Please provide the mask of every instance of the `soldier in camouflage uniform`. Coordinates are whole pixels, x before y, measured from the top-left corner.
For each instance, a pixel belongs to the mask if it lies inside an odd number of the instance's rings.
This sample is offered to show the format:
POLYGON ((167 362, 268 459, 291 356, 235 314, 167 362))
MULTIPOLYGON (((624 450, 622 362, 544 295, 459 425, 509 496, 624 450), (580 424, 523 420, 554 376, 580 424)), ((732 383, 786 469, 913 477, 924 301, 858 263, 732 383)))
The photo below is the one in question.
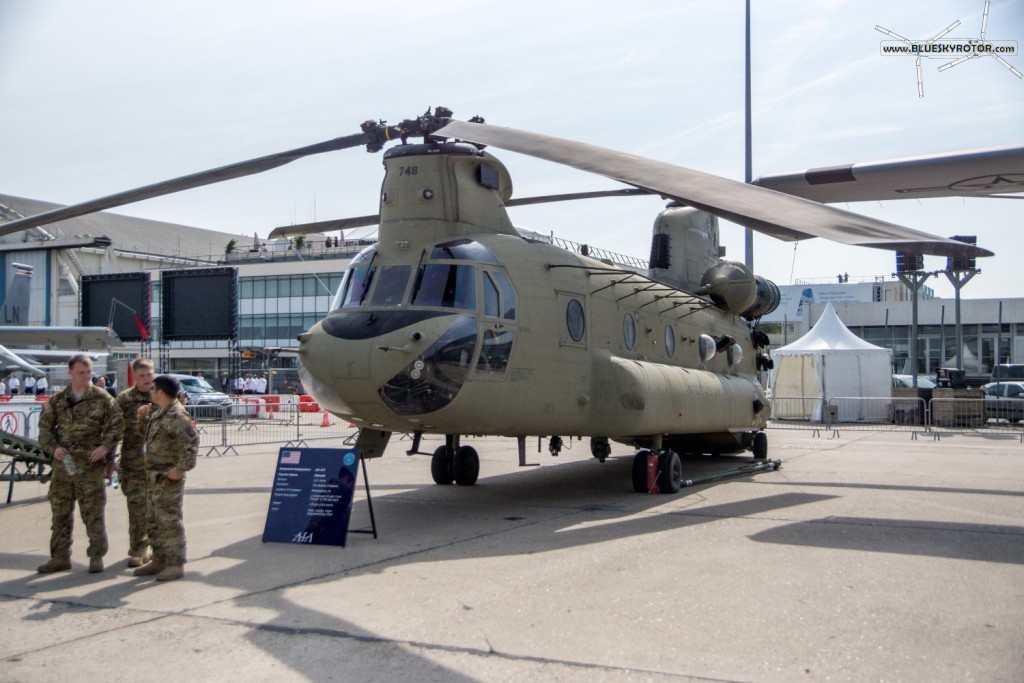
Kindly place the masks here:
POLYGON ((151 403, 150 392, 153 386, 154 368, 152 361, 146 358, 137 358, 132 363, 134 386, 120 393, 116 399, 124 420, 123 438, 118 466, 121 489, 127 500, 129 527, 128 567, 139 567, 147 563, 152 557, 146 529, 146 479, 143 447, 148 414, 151 403))
POLYGON ((108 393, 91 384, 92 362, 88 356, 79 353, 68 361, 71 385, 48 399, 39 422, 41 448, 53 456, 52 476, 48 495, 52 514, 50 550, 51 559, 37 569, 41 574, 70 569, 74 505, 77 500, 89 539, 89 572, 103 572, 103 557, 109 549, 104 520, 105 496, 105 472, 108 465, 112 468, 114 448, 121 437, 122 418, 114 400, 108 393), (72 460, 77 471, 73 474, 68 474, 66 459, 72 460))
POLYGON ((149 418, 145 438, 145 462, 147 481, 147 531, 153 553, 152 561, 134 571, 135 576, 154 575, 159 582, 181 578, 186 558, 186 544, 182 510, 185 472, 194 468, 198 451, 199 437, 191 418, 177 399, 181 386, 175 378, 161 374, 154 381, 151 397, 156 409, 149 418))

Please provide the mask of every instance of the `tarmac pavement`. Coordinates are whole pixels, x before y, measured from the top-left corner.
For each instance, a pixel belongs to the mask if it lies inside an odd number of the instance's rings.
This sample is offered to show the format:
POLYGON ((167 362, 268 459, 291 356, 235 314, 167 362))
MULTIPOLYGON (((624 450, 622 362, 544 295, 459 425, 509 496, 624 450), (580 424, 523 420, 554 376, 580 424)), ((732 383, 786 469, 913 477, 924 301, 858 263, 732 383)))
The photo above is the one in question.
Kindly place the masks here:
MULTIPOLYGON (((540 467, 520 468, 514 439, 462 439, 480 452, 482 477, 476 487, 436 486, 431 481, 428 457, 404 455, 410 441, 393 442, 384 458, 367 463, 380 538, 350 533, 347 548, 261 543, 276 461, 276 447, 250 446, 231 456, 202 458, 186 484, 185 516, 189 558, 184 579, 165 583, 134 577, 124 565, 128 517, 121 491, 108 489, 107 524, 112 544, 104 574, 87 574, 85 529, 77 520, 72 571, 40 576, 34 568, 48 558, 49 514, 45 484, 16 483, 13 503, 0 512, 0 681, 126 680, 536 681, 1024 681, 1024 446, 1017 437, 949 436, 912 440, 907 432, 842 431, 837 439, 801 431, 769 430, 769 457, 782 459, 783 469, 684 489, 677 495, 636 495, 630 485, 631 450, 619 445, 603 465, 591 457, 587 441, 574 441, 557 459, 536 451, 537 439, 528 440, 528 458, 540 467)), ((744 464, 750 458, 683 458, 686 478, 744 464)), ((360 481, 351 527, 370 524, 360 481)), ((442 442, 424 439, 424 452, 442 442)))

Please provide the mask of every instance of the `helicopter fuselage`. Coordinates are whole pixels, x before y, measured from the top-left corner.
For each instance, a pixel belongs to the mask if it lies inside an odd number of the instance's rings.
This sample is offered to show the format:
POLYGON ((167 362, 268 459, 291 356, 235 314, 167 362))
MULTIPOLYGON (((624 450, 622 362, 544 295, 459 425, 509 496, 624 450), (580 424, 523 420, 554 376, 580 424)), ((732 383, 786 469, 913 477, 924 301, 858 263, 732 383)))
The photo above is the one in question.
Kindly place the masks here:
POLYGON ((387 431, 462 434, 595 436, 639 444, 656 437, 674 439, 679 450, 703 449, 701 434, 725 451, 716 435, 748 435, 764 428, 769 412, 756 373, 749 325, 739 317, 714 306, 710 301, 659 283, 643 275, 545 243, 519 237, 503 208, 512 190, 506 169, 495 159, 469 145, 449 144, 394 147, 385 157, 386 175, 382 192, 380 241, 351 262, 328 316, 300 337, 306 387, 326 409, 359 425, 387 431), (712 353, 708 342, 719 342, 720 353, 712 353))

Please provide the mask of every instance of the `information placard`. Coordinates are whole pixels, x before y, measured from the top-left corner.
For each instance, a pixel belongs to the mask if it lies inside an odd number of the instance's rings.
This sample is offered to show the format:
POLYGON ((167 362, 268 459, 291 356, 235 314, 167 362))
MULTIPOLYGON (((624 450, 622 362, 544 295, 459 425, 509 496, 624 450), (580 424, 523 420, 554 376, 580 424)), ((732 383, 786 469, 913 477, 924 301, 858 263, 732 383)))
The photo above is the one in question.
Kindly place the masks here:
POLYGON ((281 448, 279 453, 274 482, 262 541, 273 542, 345 546, 353 500, 353 496, 359 462, 359 451, 355 449, 317 448, 281 448))

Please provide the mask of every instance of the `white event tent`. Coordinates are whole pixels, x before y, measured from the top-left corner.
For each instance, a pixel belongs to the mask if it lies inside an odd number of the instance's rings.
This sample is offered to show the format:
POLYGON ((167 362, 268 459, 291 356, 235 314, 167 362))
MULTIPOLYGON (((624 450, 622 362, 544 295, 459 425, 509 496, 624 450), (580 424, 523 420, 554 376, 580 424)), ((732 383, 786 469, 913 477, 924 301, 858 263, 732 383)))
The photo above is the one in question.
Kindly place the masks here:
MULTIPOLYGON (((791 344, 771 351, 774 367, 771 377, 773 404, 773 418, 821 421, 823 406, 833 399, 891 398, 892 351, 861 340, 845 326, 830 302, 812 329, 805 335, 791 344)), ((844 401, 838 417, 843 421, 873 421, 885 417, 889 410, 889 401, 844 401)))

